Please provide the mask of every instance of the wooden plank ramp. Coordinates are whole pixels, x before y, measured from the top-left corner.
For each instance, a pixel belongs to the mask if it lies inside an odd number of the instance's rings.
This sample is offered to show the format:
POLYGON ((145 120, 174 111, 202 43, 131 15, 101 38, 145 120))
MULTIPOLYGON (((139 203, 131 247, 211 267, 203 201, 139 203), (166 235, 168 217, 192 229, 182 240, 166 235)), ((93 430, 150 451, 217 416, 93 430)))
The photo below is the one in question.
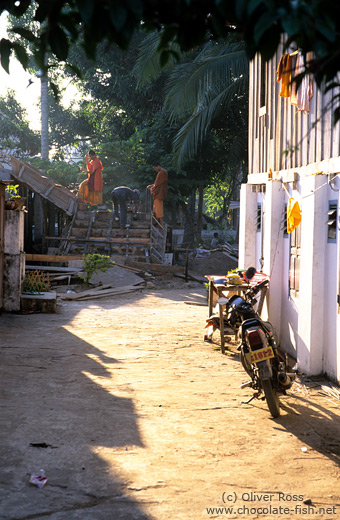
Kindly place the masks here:
POLYGON ((19 160, 17 158, 2 151, 0 156, 4 156, 7 160, 10 160, 12 169, 11 174, 18 182, 64 211, 67 215, 72 216, 76 210, 77 206, 77 196, 65 187, 55 182, 44 173, 27 162, 19 160))

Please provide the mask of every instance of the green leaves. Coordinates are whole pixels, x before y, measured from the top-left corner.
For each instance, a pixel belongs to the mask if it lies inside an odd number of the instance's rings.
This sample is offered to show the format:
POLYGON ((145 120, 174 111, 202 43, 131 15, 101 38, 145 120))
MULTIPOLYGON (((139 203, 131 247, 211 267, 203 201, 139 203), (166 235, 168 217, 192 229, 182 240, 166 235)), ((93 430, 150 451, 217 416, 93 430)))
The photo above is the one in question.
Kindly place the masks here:
POLYGON ((17 34, 23 38, 29 41, 29 42, 37 44, 39 40, 37 36, 35 36, 31 30, 25 27, 19 26, 14 26, 9 30, 13 33, 17 34))
POLYGON ((110 18, 111 21, 116 30, 119 31, 123 28, 126 22, 128 17, 128 13, 126 7, 124 6, 119 2, 113 2, 115 3, 111 3, 109 8, 110 18))
MULTIPOLYGON (((178 120, 182 122, 182 126, 178 132, 174 141, 174 149, 179 165, 195 158, 205 138, 216 121, 220 118, 221 113, 226 122, 222 126, 227 124, 226 117, 232 105, 238 103, 239 97, 245 95, 248 85, 248 62, 245 52, 243 43, 234 43, 227 40, 218 45, 211 43, 207 44, 199 54, 192 60, 174 67, 167 83, 166 108, 172 121, 178 120)), ((243 100, 239 106, 243 108, 243 100)))
POLYGON ((0 47, 1 65, 9 75, 9 60, 12 48, 12 45, 10 41, 4 38, 2 38, 0 42, 0 47))
POLYGON ((27 68, 29 59, 26 51, 23 46, 16 42, 11 42, 7 39, 4 38, 0 40, 0 47, 1 65, 8 74, 9 72, 9 68, 10 56, 13 50, 16 56, 16 57, 25 70, 27 68))
POLYGON ((89 282, 93 274, 97 273, 98 271, 105 272, 110 268, 112 268, 115 264, 115 262, 111 260, 109 256, 97 254, 89 254, 83 256, 85 274, 83 277, 85 283, 89 282))
POLYGON ((93 16, 95 6, 95 2, 92 1, 94 0, 77 0, 76 2, 80 15, 82 19, 86 24, 90 24, 93 16))
POLYGON ((25 70, 28 66, 29 62, 29 58, 27 53, 25 49, 19 44, 15 43, 13 43, 13 49, 17 59, 21 64, 25 70))
POLYGON ((69 42, 68 38, 65 33, 60 27, 56 25, 52 29, 49 35, 50 46, 52 51, 58 59, 62 61, 66 61, 69 51, 69 42))

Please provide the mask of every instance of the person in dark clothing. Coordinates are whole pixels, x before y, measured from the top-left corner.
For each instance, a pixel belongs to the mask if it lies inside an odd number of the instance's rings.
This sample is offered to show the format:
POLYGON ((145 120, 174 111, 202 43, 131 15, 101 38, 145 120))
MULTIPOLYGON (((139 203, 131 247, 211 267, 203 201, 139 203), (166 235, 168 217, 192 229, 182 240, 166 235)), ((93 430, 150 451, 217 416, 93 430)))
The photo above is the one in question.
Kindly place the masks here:
POLYGON ((137 212, 140 193, 139 189, 132 189, 128 187, 122 186, 116 188, 112 190, 111 195, 115 217, 118 222, 119 218, 120 213, 120 227, 125 229, 127 222, 127 203, 132 202, 134 203, 135 212, 137 212))

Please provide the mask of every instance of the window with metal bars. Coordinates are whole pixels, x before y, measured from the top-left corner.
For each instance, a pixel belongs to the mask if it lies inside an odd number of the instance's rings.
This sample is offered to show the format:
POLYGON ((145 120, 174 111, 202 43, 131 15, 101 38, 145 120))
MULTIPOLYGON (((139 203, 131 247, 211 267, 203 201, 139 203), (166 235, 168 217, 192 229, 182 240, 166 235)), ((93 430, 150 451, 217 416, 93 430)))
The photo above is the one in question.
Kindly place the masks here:
POLYGON ((262 204, 258 203, 260 204, 257 204, 257 209, 256 224, 256 228, 257 232, 260 232, 262 228, 262 204))
POLYGON ((327 222, 328 228, 328 232, 327 236, 328 242, 332 242, 334 243, 336 242, 337 220, 337 201, 329 201, 329 208, 327 214, 328 218, 327 222))
POLYGON ((289 234, 288 235, 287 218, 287 204, 285 204, 283 213, 283 217, 281 225, 281 228, 283 231, 284 238, 288 238, 289 234))
POLYGON ((294 230, 290 235, 290 257, 289 280, 289 292, 290 296, 297 297, 299 296, 299 289, 300 267, 301 243, 301 226, 297 226, 294 230))

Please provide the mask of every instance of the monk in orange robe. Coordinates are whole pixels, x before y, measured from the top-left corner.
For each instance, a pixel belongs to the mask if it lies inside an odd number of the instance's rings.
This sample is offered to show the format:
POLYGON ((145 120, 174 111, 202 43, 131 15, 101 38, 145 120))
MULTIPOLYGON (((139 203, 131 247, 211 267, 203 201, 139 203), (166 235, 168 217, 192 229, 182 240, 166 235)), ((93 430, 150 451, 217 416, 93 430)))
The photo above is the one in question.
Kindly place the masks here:
POLYGON ((162 226, 163 220, 164 212, 163 203, 166 196, 168 179, 168 175, 167 171, 158 164, 152 166, 157 173, 157 175, 153 185, 146 186, 150 190, 154 200, 153 211, 154 215, 162 226))
POLYGON ((88 154, 85 157, 87 165, 87 169, 81 168, 88 173, 88 178, 80 184, 79 188, 78 197, 82 202, 95 206, 94 205, 102 204, 102 197, 103 183, 102 172, 103 168, 102 164, 100 160, 96 155, 95 150, 90 150, 88 154))

